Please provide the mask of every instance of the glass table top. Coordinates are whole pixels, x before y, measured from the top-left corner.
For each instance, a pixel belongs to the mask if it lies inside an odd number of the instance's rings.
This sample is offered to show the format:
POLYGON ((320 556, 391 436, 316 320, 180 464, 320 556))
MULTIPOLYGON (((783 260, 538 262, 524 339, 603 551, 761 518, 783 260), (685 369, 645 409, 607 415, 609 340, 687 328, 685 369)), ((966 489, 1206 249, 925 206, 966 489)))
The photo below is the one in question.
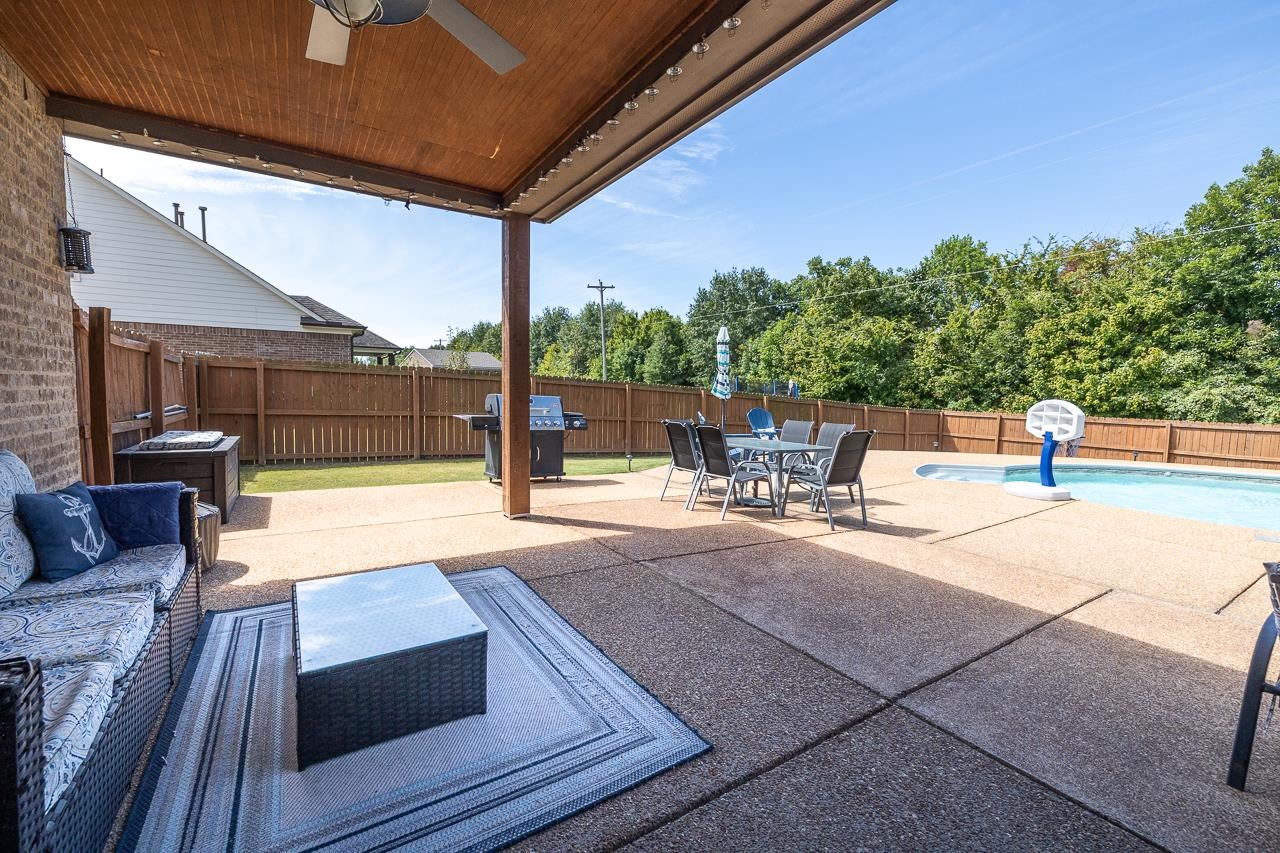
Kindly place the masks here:
POLYGON ((774 439, 764 439, 752 437, 736 437, 726 436, 726 445, 731 448, 739 448, 774 453, 810 452, 830 449, 830 446, 817 445, 800 442, 791 442, 774 439))
POLYGON ((295 613, 299 652, 298 672, 308 672, 487 632, 487 628, 433 563, 401 567, 298 582, 294 584, 295 613))

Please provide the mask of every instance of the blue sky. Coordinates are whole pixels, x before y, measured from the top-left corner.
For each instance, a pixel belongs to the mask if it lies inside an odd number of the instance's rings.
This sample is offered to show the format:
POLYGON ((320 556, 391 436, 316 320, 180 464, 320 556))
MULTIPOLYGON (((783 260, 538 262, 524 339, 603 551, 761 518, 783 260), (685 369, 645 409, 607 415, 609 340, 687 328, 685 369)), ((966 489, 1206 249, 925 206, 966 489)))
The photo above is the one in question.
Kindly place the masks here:
MULTIPOLYGON (((550 226, 533 226, 532 308, 561 303, 576 308, 593 295, 585 286, 601 278, 633 309, 661 306, 681 315, 715 270, 761 265, 778 278, 793 278, 811 257, 869 256, 879 266, 912 266, 942 237, 971 233, 997 250, 1014 249, 1030 238, 1117 234, 1179 220, 1210 183, 1229 181, 1266 146, 1280 147, 1280 4, 1263 0, 1128 2, 1017 0, 900 0, 889 9, 550 226)), ((500 225, 464 215, 385 205, 379 200, 71 139, 72 154, 163 212, 209 205, 211 242, 282 289, 320 299, 402 345, 428 345, 454 327, 499 317, 500 225)))

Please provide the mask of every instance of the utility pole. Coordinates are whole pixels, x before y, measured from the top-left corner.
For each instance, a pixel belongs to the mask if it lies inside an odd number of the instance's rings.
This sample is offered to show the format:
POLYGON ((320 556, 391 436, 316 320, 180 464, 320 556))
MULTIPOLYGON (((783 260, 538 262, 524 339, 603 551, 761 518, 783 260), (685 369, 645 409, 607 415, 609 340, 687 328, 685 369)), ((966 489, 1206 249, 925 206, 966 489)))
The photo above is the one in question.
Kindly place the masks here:
POLYGON ((605 311, 605 298, 604 291, 611 289, 615 289, 615 286, 605 286, 599 278, 596 285, 588 285, 588 289, 598 290, 599 294, 600 304, 600 322, 601 342, 602 350, 601 354, 602 366, 602 381, 607 381, 607 366, 606 359, 607 345, 605 311))

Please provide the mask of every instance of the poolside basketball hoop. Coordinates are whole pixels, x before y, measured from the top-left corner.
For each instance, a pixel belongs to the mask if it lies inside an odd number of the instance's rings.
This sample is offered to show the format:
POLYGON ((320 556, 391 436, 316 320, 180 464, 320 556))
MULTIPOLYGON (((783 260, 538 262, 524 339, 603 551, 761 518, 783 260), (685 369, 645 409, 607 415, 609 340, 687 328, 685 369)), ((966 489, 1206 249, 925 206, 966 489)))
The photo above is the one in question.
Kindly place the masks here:
POLYGON ((1038 402, 1027 410, 1026 429, 1032 435, 1043 440, 1040 462, 1040 483, 1011 482, 1005 483, 1005 490, 1014 495, 1041 500, 1070 500, 1070 490, 1057 486, 1053 474, 1053 459, 1058 443, 1076 441, 1084 436, 1085 415, 1075 404, 1066 401, 1053 399, 1038 402))

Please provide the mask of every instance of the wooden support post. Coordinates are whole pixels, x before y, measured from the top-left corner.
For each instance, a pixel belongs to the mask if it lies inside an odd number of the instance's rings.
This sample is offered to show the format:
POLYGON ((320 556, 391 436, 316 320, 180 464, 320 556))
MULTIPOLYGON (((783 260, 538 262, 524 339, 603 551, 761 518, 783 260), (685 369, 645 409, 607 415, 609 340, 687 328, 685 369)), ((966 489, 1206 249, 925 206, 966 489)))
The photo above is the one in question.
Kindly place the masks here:
POLYGON ((632 451, 632 387, 630 381, 625 384, 625 414, 624 437, 624 453, 629 455, 632 451))
POLYGON ((114 483, 111 421, 109 409, 109 358, 111 315, 110 308, 92 307, 89 314, 89 344, 88 353, 90 430, 93 468, 93 482, 97 485, 110 485, 114 483))
POLYGON ((263 362, 257 362, 255 366, 256 370, 256 438, 255 463, 261 465, 267 461, 266 440, 265 372, 263 362))
POLYGON ((94 470, 89 411, 89 378, 88 355, 89 339, 87 315, 78 307, 72 307, 74 353, 76 370, 77 425, 81 462, 81 478, 87 483, 94 483, 94 470))
POLYGON ((411 428, 413 447, 413 459, 421 459, 423 455, 422 437, 423 417, 423 409, 421 387, 421 376, 418 368, 414 367, 409 369, 412 385, 412 423, 411 428))
POLYGON ((530 441, 529 418, 530 373, 529 354, 530 296, 530 218, 526 215, 509 213, 504 217, 502 227, 502 352, 501 390, 503 395, 502 460, 503 513, 510 519, 525 517, 530 514, 530 441))
POLYGON ((198 429, 199 413, 198 415, 199 404, 197 390, 196 358, 191 355, 184 355, 182 366, 183 370, 184 402, 187 408, 187 416, 184 428, 192 430, 198 429))
POLYGON ((150 411, 150 433, 152 437, 157 436, 165 431, 164 372, 165 374, 165 347, 162 341, 152 340, 149 347, 148 358, 148 404, 150 411))

